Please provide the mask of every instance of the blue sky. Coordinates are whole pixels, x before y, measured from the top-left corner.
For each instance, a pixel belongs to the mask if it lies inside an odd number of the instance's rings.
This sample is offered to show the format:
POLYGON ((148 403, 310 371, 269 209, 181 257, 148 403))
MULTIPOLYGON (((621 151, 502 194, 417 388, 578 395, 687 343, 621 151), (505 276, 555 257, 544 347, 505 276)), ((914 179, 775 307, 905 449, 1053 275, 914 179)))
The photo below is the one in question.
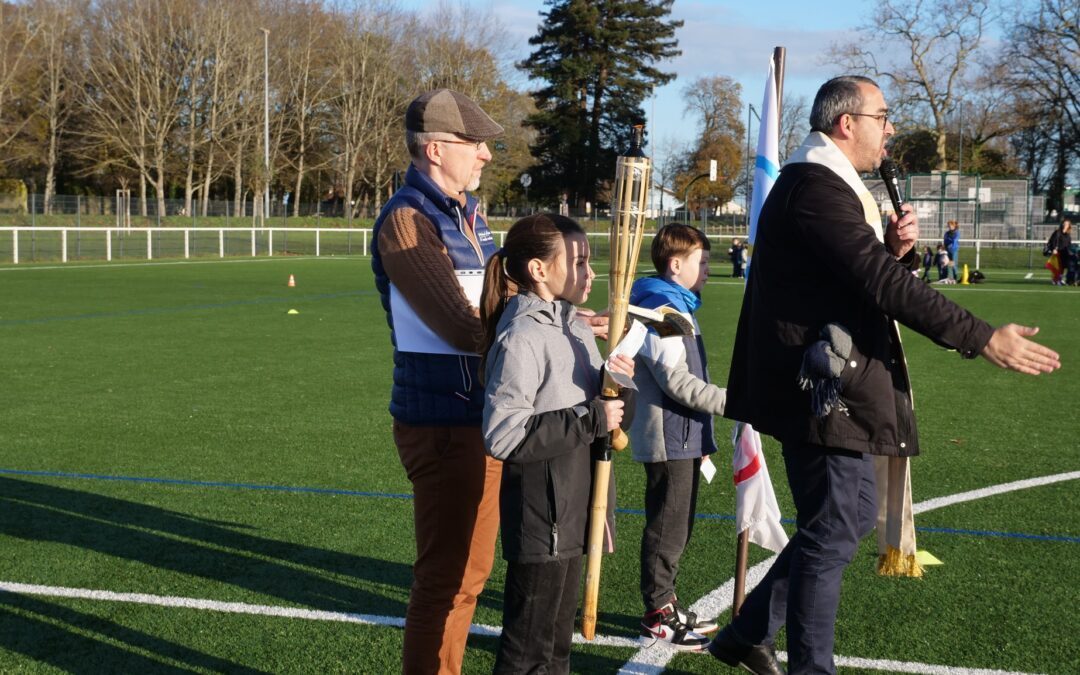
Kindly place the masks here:
MULTIPOLYGON (((875 4, 869 0, 839 0, 823 5, 802 0, 769 0, 757 3, 731 0, 675 0, 672 18, 685 21, 677 35, 683 55, 661 66, 678 77, 670 84, 657 90, 655 99, 645 103, 644 108, 650 119, 650 138, 657 146, 669 139, 686 142, 693 140, 696 120, 683 117, 682 91, 688 83, 701 76, 722 75, 732 77, 743 85, 743 100, 760 107, 768 60, 775 45, 787 47, 787 69, 784 96, 805 95, 810 102, 818 86, 827 78, 837 74, 836 69, 823 61, 829 45, 849 38, 857 27, 867 22, 875 4)), ((519 59, 529 53, 528 38, 535 34, 545 3, 541 0, 463 0, 465 4, 481 10, 490 9, 500 22, 519 59)), ((406 8, 422 10, 434 4, 432 0, 401 0, 406 8)))

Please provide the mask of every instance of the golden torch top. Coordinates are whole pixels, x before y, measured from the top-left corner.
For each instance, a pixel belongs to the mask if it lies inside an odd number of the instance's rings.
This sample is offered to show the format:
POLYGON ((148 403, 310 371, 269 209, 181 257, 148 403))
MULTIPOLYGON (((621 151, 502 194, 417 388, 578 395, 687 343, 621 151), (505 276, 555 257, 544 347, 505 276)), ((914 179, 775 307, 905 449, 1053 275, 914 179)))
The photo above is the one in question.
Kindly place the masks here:
POLYGON ((609 327, 608 354, 614 348, 622 337, 625 328, 630 291, 636 269, 642 242, 649 190, 651 183, 651 161, 643 151, 643 125, 635 125, 629 149, 617 158, 612 203, 612 220, 610 232, 609 313, 609 327))

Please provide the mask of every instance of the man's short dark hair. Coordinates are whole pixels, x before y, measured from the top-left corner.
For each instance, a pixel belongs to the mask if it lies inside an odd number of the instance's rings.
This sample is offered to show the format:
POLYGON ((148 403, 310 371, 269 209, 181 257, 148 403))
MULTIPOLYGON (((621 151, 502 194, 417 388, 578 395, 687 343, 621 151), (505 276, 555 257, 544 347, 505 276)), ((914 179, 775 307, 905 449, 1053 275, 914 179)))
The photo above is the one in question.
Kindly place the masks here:
POLYGON ((654 237, 651 248, 651 259, 658 273, 663 274, 667 271, 668 263, 672 258, 688 256, 696 247, 707 251, 711 250, 711 244, 704 232, 692 226, 676 223, 672 223, 661 228, 654 237))
POLYGON ((811 130, 829 133, 840 116, 845 113, 859 112, 863 102, 859 84, 867 84, 878 87, 875 81, 867 77, 852 75, 835 77, 823 84, 819 89, 814 100, 810 116, 810 124, 811 130))

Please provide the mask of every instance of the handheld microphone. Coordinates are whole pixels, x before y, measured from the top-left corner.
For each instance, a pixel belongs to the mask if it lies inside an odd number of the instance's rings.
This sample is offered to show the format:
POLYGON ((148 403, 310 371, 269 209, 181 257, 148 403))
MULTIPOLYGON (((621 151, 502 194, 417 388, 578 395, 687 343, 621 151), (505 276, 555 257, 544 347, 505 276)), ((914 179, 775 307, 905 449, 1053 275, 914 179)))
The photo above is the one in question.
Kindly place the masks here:
POLYGON ((898 219, 903 216, 902 206, 905 204, 902 196, 898 180, 896 166, 891 158, 886 157, 882 161, 879 168, 879 173, 885 185, 894 209, 894 211, 898 219))

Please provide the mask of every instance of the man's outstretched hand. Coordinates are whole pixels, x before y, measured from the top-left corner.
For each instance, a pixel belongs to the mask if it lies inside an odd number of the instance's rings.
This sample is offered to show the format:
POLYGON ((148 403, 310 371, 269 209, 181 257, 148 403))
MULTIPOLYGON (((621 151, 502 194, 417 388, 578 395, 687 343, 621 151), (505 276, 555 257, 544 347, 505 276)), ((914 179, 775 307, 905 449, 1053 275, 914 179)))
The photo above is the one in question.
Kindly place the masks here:
POLYGON ((980 354, 996 366, 1031 375, 1053 372, 1061 366, 1060 357, 1057 353, 1027 338, 1036 335, 1040 330, 1036 327, 1029 327, 1010 323, 997 328, 980 354))

